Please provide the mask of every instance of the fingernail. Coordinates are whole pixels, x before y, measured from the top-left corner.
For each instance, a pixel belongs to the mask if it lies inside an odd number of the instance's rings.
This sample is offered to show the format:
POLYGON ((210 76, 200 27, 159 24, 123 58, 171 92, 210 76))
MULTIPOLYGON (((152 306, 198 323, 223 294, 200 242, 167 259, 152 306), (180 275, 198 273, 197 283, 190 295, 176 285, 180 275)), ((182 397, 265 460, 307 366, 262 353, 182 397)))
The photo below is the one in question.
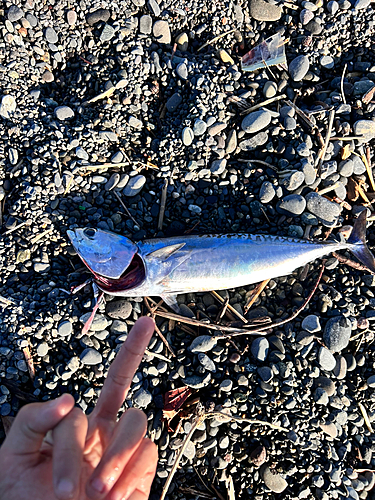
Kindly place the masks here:
POLYGON ((95 478, 91 483, 92 488, 99 493, 103 493, 105 490, 106 485, 105 484, 101 479, 97 478, 95 478))
POLYGON ((57 495, 60 500, 68 500, 74 497, 74 485, 71 480, 67 479, 63 479, 58 482, 57 487, 57 492, 56 490, 57 495))

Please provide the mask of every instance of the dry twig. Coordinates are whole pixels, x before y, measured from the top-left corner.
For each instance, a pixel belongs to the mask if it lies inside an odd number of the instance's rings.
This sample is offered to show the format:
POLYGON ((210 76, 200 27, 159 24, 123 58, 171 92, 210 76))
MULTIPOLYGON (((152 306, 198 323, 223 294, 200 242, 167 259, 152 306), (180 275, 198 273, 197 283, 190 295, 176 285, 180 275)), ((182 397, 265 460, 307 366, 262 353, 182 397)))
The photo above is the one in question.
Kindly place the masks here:
POLYGON ((324 160, 331 134, 332 130, 335 113, 334 109, 330 111, 328 125, 327 132, 323 147, 321 149, 318 155, 318 163, 317 167, 318 171, 319 171, 324 160))
POLYGON ((281 94, 281 95, 270 98, 264 101, 263 102, 246 109, 240 113, 242 115, 247 114, 258 109, 268 105, 272 103, 286 98, 287 97, 285 94, 281 94))
POLYGON ((113 190, 113 192, 117 198, 123 208, 128 216, 129 216, 135 225, 138 225, 137 222, 133 217, 126 206, 117 192, 118 191, 113 190))
MULTIPOLYGON (((228 303, 227 306, 228 309, 244 323, 247 324, 248 322, 248 320, 236 310, 233 306, 228 303)), ((219 295, 216 291, 211 291, 211 293, 219 302, 223 304, 225 303, 225 299, 219 295)))
POLYGON ((366 409, 362 403, 358 403, 358 405, 360 409, 367 427, 369 432, 372 433, 374 432, 372 428, 371 423, 368 416, 366 409))
POLYGON ((233 33, 236 30, 234 29, 233 29, 221 34, 206 42, 200 47, 197 50, 197 52, 199 52, 204 48, 209 45, 215 42, 229 34, 233 33))
POLYGON ((340 83, 342 99, 344 104, 346 104, 346 102, 344 90, 344 78, 347 67, 347 63, 345 63, 341 78, 341 82, 340 83))
POLYGON ((256 285, 256 286, 252 292, 249 296, 246 304, 244 309, 245 309, 246 314, 248 311, 257 299, 261 293, 267 285, 269 283, 270 279, 266 279, 260 283, 256 285))
POLYGON ((162 189, 160 205, 160 208, 158 222, 158 230, 160 231, 162 230, 164 217, 166 202, 168 183, 168 179, 165 179, 164 182, 162 189))
POLYGON ((23 348, 23 352, 28 369, 31 380, 34 380, 35 376, 35 370, 33 360, 30 351, 28 347, 24 347, 26 348, 23 348))

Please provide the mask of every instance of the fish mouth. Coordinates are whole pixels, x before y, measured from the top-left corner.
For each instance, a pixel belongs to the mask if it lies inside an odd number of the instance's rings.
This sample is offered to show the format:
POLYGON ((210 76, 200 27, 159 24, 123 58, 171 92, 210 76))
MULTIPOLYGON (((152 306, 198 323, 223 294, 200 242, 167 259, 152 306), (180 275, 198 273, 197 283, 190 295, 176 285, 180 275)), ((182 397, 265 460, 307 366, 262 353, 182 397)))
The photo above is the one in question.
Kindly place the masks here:
POLYGON ((130 264, 118 279, 107 278, 94 272, 89 266, 87 266, 94 276, 94 280, 95 282, 101 290, 109 294, 130 290, 137 287, 145 280, 146 272, 144 263, 139 255, 135 255, 130 264))

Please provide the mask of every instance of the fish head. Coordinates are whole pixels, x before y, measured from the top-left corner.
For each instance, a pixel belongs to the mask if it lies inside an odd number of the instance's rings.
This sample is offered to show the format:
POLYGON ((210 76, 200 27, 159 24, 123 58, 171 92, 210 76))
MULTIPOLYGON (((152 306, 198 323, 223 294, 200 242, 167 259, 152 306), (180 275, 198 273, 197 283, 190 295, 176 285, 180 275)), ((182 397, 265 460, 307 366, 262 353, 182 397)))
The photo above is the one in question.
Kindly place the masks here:
POLYGON ((138 252, 138 247, 130 240, 126 237, 99 229, 89 228, 78 228, 66 231, 75 250, 81 259, 94 275, 117 280, 123 275, 138 252))

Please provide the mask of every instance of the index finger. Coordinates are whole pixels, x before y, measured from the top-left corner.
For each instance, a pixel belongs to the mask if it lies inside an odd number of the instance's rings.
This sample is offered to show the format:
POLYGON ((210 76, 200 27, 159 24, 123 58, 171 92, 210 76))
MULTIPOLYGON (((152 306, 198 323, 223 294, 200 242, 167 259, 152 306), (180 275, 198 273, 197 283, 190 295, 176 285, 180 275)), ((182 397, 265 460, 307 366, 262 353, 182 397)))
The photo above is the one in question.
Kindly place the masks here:
POLYGON ((141 361, 148 344, 154 331, 155 325, 154 320, 149 317, 142 317, 137 320, 111 366, 109 370, 107 378, 104 384, 96 406, 91 415, 112 421, 116 419, 118 412, 126 397, 135 373, 141 361))

